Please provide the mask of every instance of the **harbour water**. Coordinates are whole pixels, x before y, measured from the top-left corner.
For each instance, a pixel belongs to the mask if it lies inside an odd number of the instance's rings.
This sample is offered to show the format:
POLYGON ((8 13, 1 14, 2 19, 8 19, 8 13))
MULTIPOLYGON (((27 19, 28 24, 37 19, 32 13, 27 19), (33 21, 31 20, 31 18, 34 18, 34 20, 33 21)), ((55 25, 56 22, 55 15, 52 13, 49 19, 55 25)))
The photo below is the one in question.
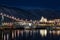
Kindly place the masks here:
POLYGON ((0 30, 0 40, 60 40, 60 30, 51 30, 53 31, 49 30, 49 31, 45 29, 41 29, 33 30, 28 30, 24 29, 26 30, 0 30))

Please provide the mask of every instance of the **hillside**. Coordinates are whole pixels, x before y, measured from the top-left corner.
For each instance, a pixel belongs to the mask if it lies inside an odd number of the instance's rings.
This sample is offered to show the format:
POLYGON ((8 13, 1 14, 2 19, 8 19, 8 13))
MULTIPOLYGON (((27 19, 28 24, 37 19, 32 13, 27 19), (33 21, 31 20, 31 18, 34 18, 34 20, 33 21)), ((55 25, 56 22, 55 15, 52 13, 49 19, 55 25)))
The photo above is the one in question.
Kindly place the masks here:
POLYGON ((60 10, 47 9, 42 9, 44 10, 40 9, 30 9, 26 10, 21 8, 21 9, 13 7, 1 6, 0 7, 0 14, 2 12, 3 13, 14 16, 18 18, 29 19, 35 20, 36 18, 36 20, 41 18, 41 16, 43 16, 49 19, 60 18, 60 10))

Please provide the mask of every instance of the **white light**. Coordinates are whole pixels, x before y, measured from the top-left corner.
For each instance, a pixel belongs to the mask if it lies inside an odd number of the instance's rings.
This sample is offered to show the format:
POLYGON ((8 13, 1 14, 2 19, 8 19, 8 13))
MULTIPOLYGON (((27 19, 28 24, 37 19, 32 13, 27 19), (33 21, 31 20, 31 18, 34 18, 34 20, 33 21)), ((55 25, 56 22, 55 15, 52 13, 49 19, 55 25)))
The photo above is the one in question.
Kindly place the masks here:
POLYGON ((40 30, 40 33, 42 37, 47 35, 47 30, 42 30, 44 29, 40 30))
POLYGON ((14 16, 12 16, 12 19, 14 19, 14 16))
POLYGON ((47 22, 47 19, 42 16, 40 22, 47 22))
POLYGON ((29 26, 32 26, 31 22, 30 24, 29 22, 29 26))

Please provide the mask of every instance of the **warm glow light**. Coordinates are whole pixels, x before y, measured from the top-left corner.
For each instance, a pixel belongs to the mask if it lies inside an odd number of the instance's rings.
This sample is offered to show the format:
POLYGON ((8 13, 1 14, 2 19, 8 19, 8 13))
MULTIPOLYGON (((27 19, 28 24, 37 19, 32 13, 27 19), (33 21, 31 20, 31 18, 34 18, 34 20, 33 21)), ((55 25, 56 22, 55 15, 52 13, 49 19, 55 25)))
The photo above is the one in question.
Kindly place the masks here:
POLYGON ((57 34, 60 35, 60 31, 57 31, 57 34))
POLYGON ((40 33, 42 37, 47 35, 47 30, 43 29, 39 31, 41 32, 40 33))
POLYGON ((14 19, 14 16, 12 16, 12 19, 14 19))
POLYGON ((14 34, 12 30, 12 40, 14 38, 14 34))
POLYGON ((19 37, 20 31, 18 29, 17 32, 18 37, 19 37))

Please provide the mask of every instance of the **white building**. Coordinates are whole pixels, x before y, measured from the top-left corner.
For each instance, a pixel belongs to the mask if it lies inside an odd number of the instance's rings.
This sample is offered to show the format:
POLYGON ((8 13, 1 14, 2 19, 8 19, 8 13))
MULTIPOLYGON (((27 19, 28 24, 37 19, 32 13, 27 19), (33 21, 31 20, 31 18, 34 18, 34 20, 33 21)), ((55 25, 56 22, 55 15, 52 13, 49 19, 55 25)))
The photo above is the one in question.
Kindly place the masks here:
POLYGON ((47 22, 47 19, 42 16, 40 22, 47 22))

